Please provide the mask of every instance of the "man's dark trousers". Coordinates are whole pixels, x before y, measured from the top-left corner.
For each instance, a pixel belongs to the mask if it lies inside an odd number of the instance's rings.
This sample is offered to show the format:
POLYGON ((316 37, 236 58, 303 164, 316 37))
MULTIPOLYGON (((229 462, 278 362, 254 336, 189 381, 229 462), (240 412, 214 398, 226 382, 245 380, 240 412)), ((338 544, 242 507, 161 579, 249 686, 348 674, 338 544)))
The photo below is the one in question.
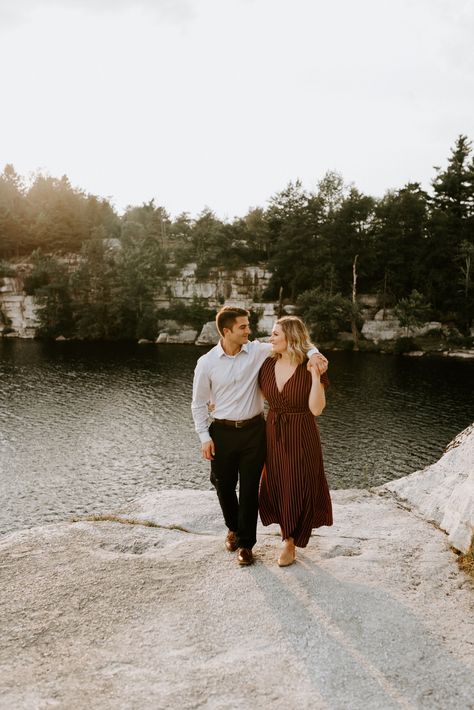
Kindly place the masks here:
POLYGON ((211 473, 210 480, 215 487, 227 527, 237 533, 239 547, 252 549, 256 541, 256 531, 258 511, 258 492, 260 479, 265 457, 265 421, 263 417, 245 428, 236 428, 212 422, 209 431, 214 443, 215 452, 214 459, 211 463, 211 473), (236 492, 237 482, 239 483, 239 498, 236 492))

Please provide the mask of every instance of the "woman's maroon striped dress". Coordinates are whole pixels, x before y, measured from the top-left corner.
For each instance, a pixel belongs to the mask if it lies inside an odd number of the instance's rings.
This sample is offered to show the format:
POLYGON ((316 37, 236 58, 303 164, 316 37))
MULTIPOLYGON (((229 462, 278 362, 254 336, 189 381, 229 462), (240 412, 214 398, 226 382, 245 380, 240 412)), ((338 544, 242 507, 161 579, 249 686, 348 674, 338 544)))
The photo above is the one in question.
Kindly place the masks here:
MULTIPOLYGON (((259 503, 260 518, 265 526, 274 523, 280 524, 283 539, 293 537, 297 547, 306 547, 313 528, 332 525, 332 508, 328 485, 325 477, 319 433, 315 418, 308 407, 308 399, 311 386, 311 374, 307 371, 306 362, 298 366, 280 393, 277 387, 275 376, 275 359, 270 357, 264 361, 259 374, 259 385, 270 407, 266 425, 267 447, 266 461, 260 484, 259 503)), ((324 385, 329 385, 326 373, 321 379, 324 385)))

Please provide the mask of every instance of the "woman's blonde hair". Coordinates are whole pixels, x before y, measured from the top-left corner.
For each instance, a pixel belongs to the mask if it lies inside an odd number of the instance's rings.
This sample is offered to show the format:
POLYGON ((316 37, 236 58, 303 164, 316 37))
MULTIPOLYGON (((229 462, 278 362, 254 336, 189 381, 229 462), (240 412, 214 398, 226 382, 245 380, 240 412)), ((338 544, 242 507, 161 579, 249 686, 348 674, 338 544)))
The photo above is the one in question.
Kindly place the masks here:
MULTIPOLYGON (((311 342, 310 336, 306 326, 299 317, 291 315, 280 318, 276 321, 275 325, 280 325, 287 342, 287 347, 290 359, 293 363, 300 364, 304 362, 307 358, 307 352, 315 346, 311 342)), ((278 359, 282 356, 276 352, 273 356, 278 359)))

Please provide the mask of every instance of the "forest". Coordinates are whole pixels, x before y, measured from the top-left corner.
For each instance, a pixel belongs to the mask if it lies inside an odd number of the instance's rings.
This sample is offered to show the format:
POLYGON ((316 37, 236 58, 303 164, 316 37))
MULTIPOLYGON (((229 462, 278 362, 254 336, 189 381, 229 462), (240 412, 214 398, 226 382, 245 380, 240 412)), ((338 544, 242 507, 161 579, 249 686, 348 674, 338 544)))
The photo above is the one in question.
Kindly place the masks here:
MULTIPOLYGON (((311 323, 320 325, 318 335, 359 327, 356 293, 377 294, 381 305, 396 308, 406 319, 434 319, 454 326, 464 338, 470 334, 474 312, 474 161, 471 142, 466 135, 459 135, 443 167, 435 167, 429 193, 415 181, 377 198, 361 193, 354 184, 348 186, 338 172, 327 172, 313 191, 306 190, 298 180, 269 198, 266 205, 250 209, 246 215, 222 222, 207 206, 195 219, 185 212, 172 219, 164 207, 152 201, 129 207, 120 216, 108 200, 72 187, 67 177, 56 178, 39 173, 27 180, 8 164, 0 175, 0 277, 19 275, 25 280, 25 290, 41 300, 41 335, 102 339, 156 337, 158 313, 154 297, 164 279, 172 278, 185 263, 197 263, 197 275, 205 277, 213 267, 233 269, 261 263, 272 273, 265 299, 298 304, 300 311, 311 323)), ((210 315, 205 303, 197 301, 177 314, 182 321, 197 321, 210 315)))

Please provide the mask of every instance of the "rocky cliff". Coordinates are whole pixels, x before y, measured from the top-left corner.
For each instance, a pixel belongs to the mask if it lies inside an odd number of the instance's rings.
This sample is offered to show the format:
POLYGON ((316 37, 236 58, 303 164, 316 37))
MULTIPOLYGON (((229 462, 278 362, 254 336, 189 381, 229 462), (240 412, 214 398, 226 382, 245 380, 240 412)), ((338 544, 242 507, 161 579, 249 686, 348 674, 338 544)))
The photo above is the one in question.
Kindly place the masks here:
MULTIPOLYGON (((160 290, 156 295, 156 305, 161 308, 166 308, 173 302, 181 302, 189 306, 196 298, 205 299, 211 308, 218 308, 225 302, 255 310, 259 315, 258 330, 265 333, 270 332, 275 316, 274 304, 261 302, 262 295, 269 281, 270 273, 260 266, 250 266, 232 271, 215 268, 210 269, 206 277, 196 277, 196 264, 188 264, 175 276, 164 281, 160 290)), ((0 277, 0 334, 8 334, 8 337, 34 338, 39 326, 38 311, 40 306, 35 298, 24 293, 22 278, 0 277)), ((195 342, 200 332, 192 331, 189 327, 175 324, 167 330, 163 329, 158 342, 173 342, 184 343, 195 342)))
POLYGON ((427 520, 431 521, 448 533, 448 540, 452 546, 462 552, 467 552, 474 537, 474 423, 452 441, 439 461, 428 467, 403 478, 386 484, 385 488, 394 493, 403 501, 407 503, 427 520))
POLYGON ((230 270, 214 267, 210 268, 206 276, 197 276, 197 266, 193 263, 185 265, 174 277, 164 281, 161 291, 157 296, 157 301, 162 305, 168 305, 171 300, 181 300, 186 303, 197 297, 206 299, 211 307, 217 307, 225 301, 231 302, 235 304, 260 302, 264 291, 270 281, 270 271, 260 266, 248 266, 240 269, 230 270))
MULTIPOLYGON (((270 278, 270 273, 261 266, 250 266, 233 271, 212 267, 206 276, 198 276, 196 264, 188 264, 172 277, 164 281, 155 299, 156 304, 161 310, 179 302, 190 306, 195 299, 204 299, 210 308, 218 309, 224 302, 250 309, 258 315, 257 332, 260 336, 270 335, 278 308, 276 302, 263 302, 262 298, 270 278)), ((21 278, 0 277, 0 336, 27 338, 34 338, 39 326, 38 313, 40 305, 34 297, 25 295, 21 278)), ((378 296, 371 294, 359 294, 358 298, 363 318, 361 349, 394 351, 397 341, 407 334, 391 310, 378 310, 378 296)), ((409 331, 416 351, 408 354, 422 355, 427 351, 463 358, 474 358, 474 349, 451 347, 449 343, 449 328, 438 322, 430 322, 409 331)), ((197 329, 189 324, 170 321, 158 324, 157 343, 210 344, 217 342, 217 334, 212 323, 203 324, 197 329)), ((351 333, 339 333, 335 340, 321 344, 327 349, 352 346, 353 340, 351 333)), ((77 269, 77 257, 64 259, 69 269, 77 269)), ((294 312, 294 306, 285 306, 286 312, 294 312)))
POLYGON ((38 303, 33 297, 25 294, 23 290, 23 283, 20 278, 4 277, 0 279, 0 335, 4 334, 11 337, 34 338, 38 327, 38 303))

